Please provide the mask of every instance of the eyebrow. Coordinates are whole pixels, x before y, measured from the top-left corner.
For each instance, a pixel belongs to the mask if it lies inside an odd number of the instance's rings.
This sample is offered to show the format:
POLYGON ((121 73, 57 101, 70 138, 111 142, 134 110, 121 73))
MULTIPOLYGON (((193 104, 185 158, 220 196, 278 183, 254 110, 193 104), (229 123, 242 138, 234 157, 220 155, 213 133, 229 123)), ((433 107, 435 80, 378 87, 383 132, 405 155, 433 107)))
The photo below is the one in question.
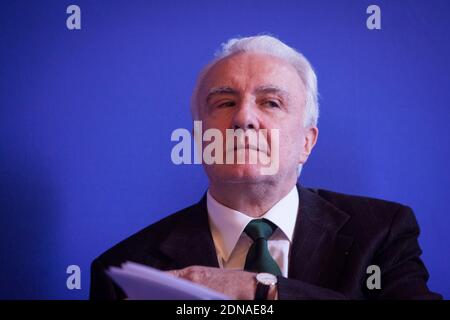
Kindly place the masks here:
MULTIPOLYGON (((289 93, 285 90, 279 87, 271 85, 265 85, 257 87, 254 91, 253 94, 276 94, 287 100, 289 97, 289 93)), ((228 86, 225 86, 221 87, 215 87, 210 89, 205 100, 208 101, 215 95, 226 94, 235 95, 239 95, 239 91, 228 86)))
POLYGON ((225 94, 238 95, 239 93, 238 91, 230 87, 224 86, 226 87, 215 87, 210 89, 207 95, 206 100, 207 101, 209 101, 214 95, 225 94))
POLYGON ((264 85, 266 86, 261 86, 255 89, 254 93, 259 94, 263 93, 264 94, 275 94, 279 95, 283 98, 287 100, 288 100, 289 96, 289 93, 285 90, 279 87, 271 85, 264 85))

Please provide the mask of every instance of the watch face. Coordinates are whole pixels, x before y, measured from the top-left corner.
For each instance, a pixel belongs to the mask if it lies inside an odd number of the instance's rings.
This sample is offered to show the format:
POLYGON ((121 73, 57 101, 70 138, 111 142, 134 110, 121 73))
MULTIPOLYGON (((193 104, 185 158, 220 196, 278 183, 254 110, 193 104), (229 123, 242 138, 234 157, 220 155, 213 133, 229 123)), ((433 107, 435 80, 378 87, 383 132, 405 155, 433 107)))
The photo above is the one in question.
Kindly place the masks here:
POLYGON ((265 285, 275 285, 277 282, 277 278, 275 275, 267 273, 260 273, 256 275, 256 277, 257 281, 265 285))

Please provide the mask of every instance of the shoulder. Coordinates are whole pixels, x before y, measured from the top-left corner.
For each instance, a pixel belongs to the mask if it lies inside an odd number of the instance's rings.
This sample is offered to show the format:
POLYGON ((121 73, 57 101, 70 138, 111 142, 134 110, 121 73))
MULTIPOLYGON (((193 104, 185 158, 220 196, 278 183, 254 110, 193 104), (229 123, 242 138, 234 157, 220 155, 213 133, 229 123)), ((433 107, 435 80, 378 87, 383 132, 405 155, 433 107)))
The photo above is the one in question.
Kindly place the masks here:
POLYGON ((307 190, 316 194, 330 204, 350 214, 358 212, 363 209, 369 214, 373 213, 391 215, 392 213, 402 209, 407 208, 407 206, 398 202, 377 198, 359 195, 348 194, 322 189, 316 189, 308 188, 307 190))
POLYGON ((409 206, 393 201, 371 197, 343 193, 322 189, 304 188, 305 192, 309 192, 320 198, 320 201, 325 201, 328 205, 349 216, 347 228, 363 230, 368 234, 378 233, 382 233, 386 234, 399 225, 406 228, 417 230, 418 234, 418 225, 413 211, 409 206))
POLYGON ((173 213, 162 219, 146 227, 118 243, 100 255, 93 261, 93 264, 100 264, 104 266, 119 265, 127 260, 140 262, 157 249, 158 245, 163 242, 167 235, 180 226, 189 224, 189 221, 193 219, 196 214, 198 215, 200 210, 199 203, 197 203, 173 213))

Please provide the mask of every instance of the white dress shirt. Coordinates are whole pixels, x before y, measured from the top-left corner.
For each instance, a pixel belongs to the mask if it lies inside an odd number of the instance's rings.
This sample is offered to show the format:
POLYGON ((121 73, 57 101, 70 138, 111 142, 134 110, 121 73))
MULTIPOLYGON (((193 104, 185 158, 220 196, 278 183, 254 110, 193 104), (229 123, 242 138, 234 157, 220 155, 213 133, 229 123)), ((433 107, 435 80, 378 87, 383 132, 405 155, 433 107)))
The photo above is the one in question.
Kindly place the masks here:
MULTIPOLYGON (((208 190, 207 195, 207 207, 209 218, 209 222, 219 263, 220 268, 244 269, 247 253, 253 241, 244 231, 248 223, 255 218, 249 216, 245 214, 227 207, 215 200, 208 190)), ((269 252, 279 266, 283 276, 287 277, 288 273, 289 259, 290 248, 293 236, 299 205, 299 198, 296 186, 294 186, 290 192, 261 217, 267 219, 273 223, 278 227, 271 236, 268 241, 269 252)))

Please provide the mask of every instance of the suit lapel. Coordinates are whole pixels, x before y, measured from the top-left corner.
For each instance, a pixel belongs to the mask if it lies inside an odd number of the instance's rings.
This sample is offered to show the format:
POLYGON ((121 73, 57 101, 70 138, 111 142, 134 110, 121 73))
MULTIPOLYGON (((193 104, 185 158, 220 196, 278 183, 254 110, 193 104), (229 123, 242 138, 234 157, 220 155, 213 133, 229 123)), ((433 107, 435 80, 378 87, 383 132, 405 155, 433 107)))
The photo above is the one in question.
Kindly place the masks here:
POLYGON ((210 231, 206 203, 206 194, 200 202, 189 209, 182 218, 177 220, 176 224, 170 233, 160 245, 160 251, 172 260, 174 268, 182 268, 193 265, 200 265, 214 267, 219 267, 213 239, 210 231))
POLYGON ((316 193, 298 185, 299 197, 299 214, 298 214, 291 248, 289 271, 289 277, 313 284, 332 288, 338 286, 341 272, 354 238, 338 233, 349 218, 347 214, 332 205, 321 197, 316 193))

